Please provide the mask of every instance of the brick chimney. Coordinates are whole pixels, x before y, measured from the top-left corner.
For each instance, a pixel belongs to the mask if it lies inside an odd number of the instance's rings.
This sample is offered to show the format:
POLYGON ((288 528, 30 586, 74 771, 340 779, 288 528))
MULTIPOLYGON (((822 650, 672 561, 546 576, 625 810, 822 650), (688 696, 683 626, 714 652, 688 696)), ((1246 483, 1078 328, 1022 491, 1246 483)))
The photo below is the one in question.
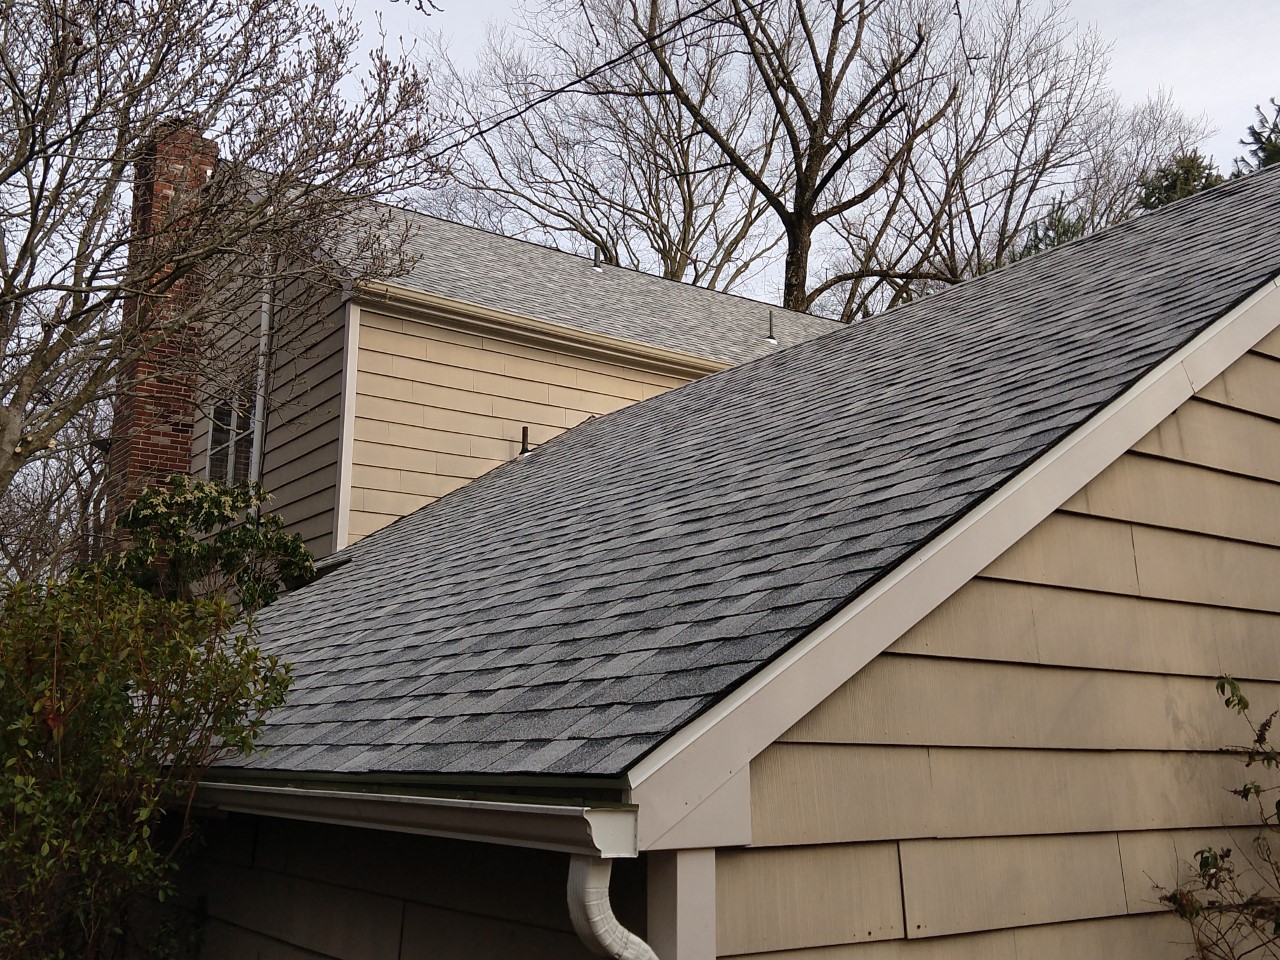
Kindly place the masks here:
MULTIPOLYGON (((107 529, 144 486, 169 476, 190 473, 195 392, 186 358, 192 344, 182 330, 151 346, 147 353, 124 367, 115 399, 106 494, 107 529)), ((134 244, 129 253, 133 265, 147 257, 147 237, 169 217, 173 203, 206 185, 217 160, 217 144, 176 122, 158 135, 136 169, 133 199, 134 244)), ((162 322, 193 291, 185 283, 176 283, 161 302, 149 302, 146 323, 162 322)), ((140 323, 138 301, 132 297, 124 302, 122 323, 125 330, 140 323)))

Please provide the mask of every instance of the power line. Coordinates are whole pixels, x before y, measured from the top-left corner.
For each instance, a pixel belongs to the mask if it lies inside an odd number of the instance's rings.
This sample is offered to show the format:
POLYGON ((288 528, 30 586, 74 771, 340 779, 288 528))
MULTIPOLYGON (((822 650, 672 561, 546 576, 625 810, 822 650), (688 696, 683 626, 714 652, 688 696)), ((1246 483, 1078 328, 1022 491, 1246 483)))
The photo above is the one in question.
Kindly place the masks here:
MULTIPOLYGON (((615 56, 560 86, 542 93, 527 102, 508 109, 476 122, 471 130, 461 139, 431 154, 427 159, 434 161, 470 142, 489 133, 559 95, 570 92, 576 87, 608 71, 632 61, 653 42, 664 38, 690 21, 703 15, 719 4, 722 0, 711 0, 701 6, 678 18, 652 36, 647 36, 615 56)), ((754 0, 743 5, 748 9, 768 2, 768 0, 754 0)))

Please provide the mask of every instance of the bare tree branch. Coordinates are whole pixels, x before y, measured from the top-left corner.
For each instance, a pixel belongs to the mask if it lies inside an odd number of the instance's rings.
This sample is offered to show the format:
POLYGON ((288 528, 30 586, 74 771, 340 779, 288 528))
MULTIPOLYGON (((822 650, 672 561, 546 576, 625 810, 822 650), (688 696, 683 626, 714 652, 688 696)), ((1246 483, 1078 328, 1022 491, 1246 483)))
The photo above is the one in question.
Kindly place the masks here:
POLYGON ((105 5, 86 0, 4 0, 0 31, 0 163, 0 496, 25 464, 57 442, 81 411, 111 395, 130 366, 161 344, 191 341, 170 355, 185 368, 165 370, 166 376, 217 377, 219 331, 245 323, 264 288, 303 274, 342 283, 395 272, 403 265, 372 222, 353 230, 349 216, 375 197, 399 194, 438 175, 440 165, 425 158, 445 127, 442 119, 429 111, 427 80, 406 56, 375 49, 367 73, 358 77, 353 65, 359 34, 348 11, 331 16, 294 0, 137 0, 127 5, 105 5), (221 150, 210 180, 166 200, 162 216, 134 216, 134 179, 156 143, 177 127, 211 133, 221 150), (342 238, 342 258, 334 258, 335 237, 342 238))

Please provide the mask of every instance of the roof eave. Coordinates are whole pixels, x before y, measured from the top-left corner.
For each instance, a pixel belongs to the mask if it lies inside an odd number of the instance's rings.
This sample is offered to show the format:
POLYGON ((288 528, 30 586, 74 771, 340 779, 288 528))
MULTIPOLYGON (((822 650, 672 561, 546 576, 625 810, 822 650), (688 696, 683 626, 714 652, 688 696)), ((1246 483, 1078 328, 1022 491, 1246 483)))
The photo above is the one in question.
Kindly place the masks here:
POLYGON ((595 359, 630 365, 639 364, 655 372, 688 379, 696 379, 731 366, 730 362, 686 353, 606 335, 576 327, 538 320, 518 314, 384 282, 369 282, 361 285, 355 298, 370 308, 393 306, 407 308, 417 314, 429 314, 431 322, 442 322, 451 328, 483 336, 498 336, 537 347, 569 351, 595 359))
POLYGON ((406 794, 205 781, 197 790, 197 806, 206 810, 250 814, 548 850, 608 859, 637 857, 637 808, 629 805, 578 805, 446 798, 406 794))

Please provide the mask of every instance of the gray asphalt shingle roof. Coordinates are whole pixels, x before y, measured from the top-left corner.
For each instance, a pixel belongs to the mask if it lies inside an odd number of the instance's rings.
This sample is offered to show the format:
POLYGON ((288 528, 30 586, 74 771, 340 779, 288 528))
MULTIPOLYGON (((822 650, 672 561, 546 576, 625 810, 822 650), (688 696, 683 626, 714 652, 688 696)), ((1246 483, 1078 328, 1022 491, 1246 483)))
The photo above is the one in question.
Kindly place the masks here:
POLYGON ((623 268, 607 266, 596 272, 590 259, 396 208, 377 206, 393 225, 407 224, 406 252, 417 260, 411 272, 391 280, 397 285, 550 323, 730 364, 761 357, 839 328, 838 324, 822 318, 785 310, 746 298, 718 293, 623 268), (772 310, 776 345, 766 340, 772 310))
POLYGON ((1172 352, 1280 271, 1280 168, 1239 181, 901 309, 589 422, 366 539, 349 550, 350 562, 262 613, 262 643, 294 663, 296 686, 288 705, 270 718, 259 768, 295 771, 617 775, 897 565, 1172 352))

